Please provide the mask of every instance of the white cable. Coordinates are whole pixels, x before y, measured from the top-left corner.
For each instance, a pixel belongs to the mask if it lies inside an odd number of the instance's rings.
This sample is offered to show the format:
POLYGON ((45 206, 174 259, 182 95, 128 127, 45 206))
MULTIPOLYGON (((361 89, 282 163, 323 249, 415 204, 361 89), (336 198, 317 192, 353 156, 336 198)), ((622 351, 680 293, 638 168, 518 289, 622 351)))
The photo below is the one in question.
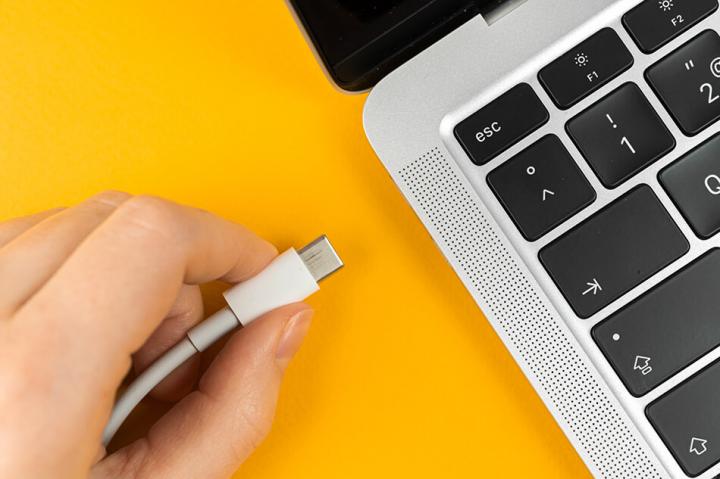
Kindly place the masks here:
POLYGON ((142 373, 135 380, 116 403, 114 407, 110 418, 103 432, 103 444, 107 445, 127 417, 142 399, 158 384, 178 367, 198 352, 186 337, 174 346, 142 373))
POLYGON ((187 337, 175 345, 135 379, 117 402, 102 436, 102 442, 106 446, 130 413, 145 396, 167 376, 195 354, 204 350, 238 326, 246 326, 259 317, 279 307, 304 300, 319 289, 318 282, 341 268, 343 264, 324 235, 299 251, 291 249, 280 255, 258 275, 227 290, 223 295, 229 305, 188 331, 187 337))

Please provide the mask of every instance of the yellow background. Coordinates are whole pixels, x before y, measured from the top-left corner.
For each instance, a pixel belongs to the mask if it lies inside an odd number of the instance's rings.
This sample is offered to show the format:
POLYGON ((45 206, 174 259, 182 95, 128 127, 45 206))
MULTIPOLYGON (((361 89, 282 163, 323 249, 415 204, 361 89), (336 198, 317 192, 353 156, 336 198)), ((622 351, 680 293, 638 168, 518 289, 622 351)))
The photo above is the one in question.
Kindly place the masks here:
POLYGON ((0 2, 0 216, 7 217, 74 202, 105 188, 153 193, 209 209, 250 226, 282 247, 302 244, 323 232, 331 236, 349 266, 310 301, 319 311, 307 342, 288 373, 272 435, 236 476, 255 479, 288 478, 586 477, 586 469, 390 180, 365 139, 360 122, 364 96, 341 95, 328 84, 281 0, 82 0, 6 0, 0 2))

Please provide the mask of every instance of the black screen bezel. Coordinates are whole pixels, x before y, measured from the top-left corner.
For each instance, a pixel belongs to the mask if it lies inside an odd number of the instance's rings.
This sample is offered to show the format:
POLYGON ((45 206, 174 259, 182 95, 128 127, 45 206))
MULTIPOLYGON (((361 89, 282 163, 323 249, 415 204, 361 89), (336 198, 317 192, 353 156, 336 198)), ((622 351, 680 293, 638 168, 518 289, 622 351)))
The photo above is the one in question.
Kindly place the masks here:
POLYGON ((356 92, 369 89, 391 71, 445 35, 481 12, 482 6, 502 0, 394 0, 395 6, 372 18, 355 18, 338 5, 343 0, 289 0, 333 82, 343 90, 356 92))

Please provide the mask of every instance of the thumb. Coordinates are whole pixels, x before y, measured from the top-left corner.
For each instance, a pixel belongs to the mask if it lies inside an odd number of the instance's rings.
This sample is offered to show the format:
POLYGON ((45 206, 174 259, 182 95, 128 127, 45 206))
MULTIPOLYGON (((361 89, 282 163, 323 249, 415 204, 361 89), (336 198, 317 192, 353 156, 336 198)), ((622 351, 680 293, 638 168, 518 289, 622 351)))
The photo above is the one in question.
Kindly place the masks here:
POLYGON ((190 394, 169 411, 149 432, 147 437, 115 453, 96 466, 94 477, 104 477, 103 470, 108 472, 116 471, 118 466, 138 465, 131 475, 135 477, 212 478, 228 478, 254 450, 269 432, 274 413, 283 372, 298 349, 310 325, 312 312, 307 305, 300 303, 273 311, 232 336, 200 380, 198 390, 190 394))

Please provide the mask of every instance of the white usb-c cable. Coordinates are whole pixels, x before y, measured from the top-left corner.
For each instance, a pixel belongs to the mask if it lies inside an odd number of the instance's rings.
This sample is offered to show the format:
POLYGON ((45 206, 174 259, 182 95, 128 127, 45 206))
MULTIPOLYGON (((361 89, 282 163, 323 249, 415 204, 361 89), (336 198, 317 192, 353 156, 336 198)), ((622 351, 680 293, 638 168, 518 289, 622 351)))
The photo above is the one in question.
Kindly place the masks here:
POLYGON ((150 391, 179 366, 196 354, 205 350, 218 340, 239 326, 246 326, 259 317, 279 307, 301 301, 319 290, 319 282, 342 267, 343 263, 326 237, 322 236, 298 251, 291 248, 280 255, 256 276, 227 290, 224 294, 227 306, 188 331, 186 337, 175 345, 135 379, 116 403, 102 436, 103 444, 107 445, 130 413, 150 391))

